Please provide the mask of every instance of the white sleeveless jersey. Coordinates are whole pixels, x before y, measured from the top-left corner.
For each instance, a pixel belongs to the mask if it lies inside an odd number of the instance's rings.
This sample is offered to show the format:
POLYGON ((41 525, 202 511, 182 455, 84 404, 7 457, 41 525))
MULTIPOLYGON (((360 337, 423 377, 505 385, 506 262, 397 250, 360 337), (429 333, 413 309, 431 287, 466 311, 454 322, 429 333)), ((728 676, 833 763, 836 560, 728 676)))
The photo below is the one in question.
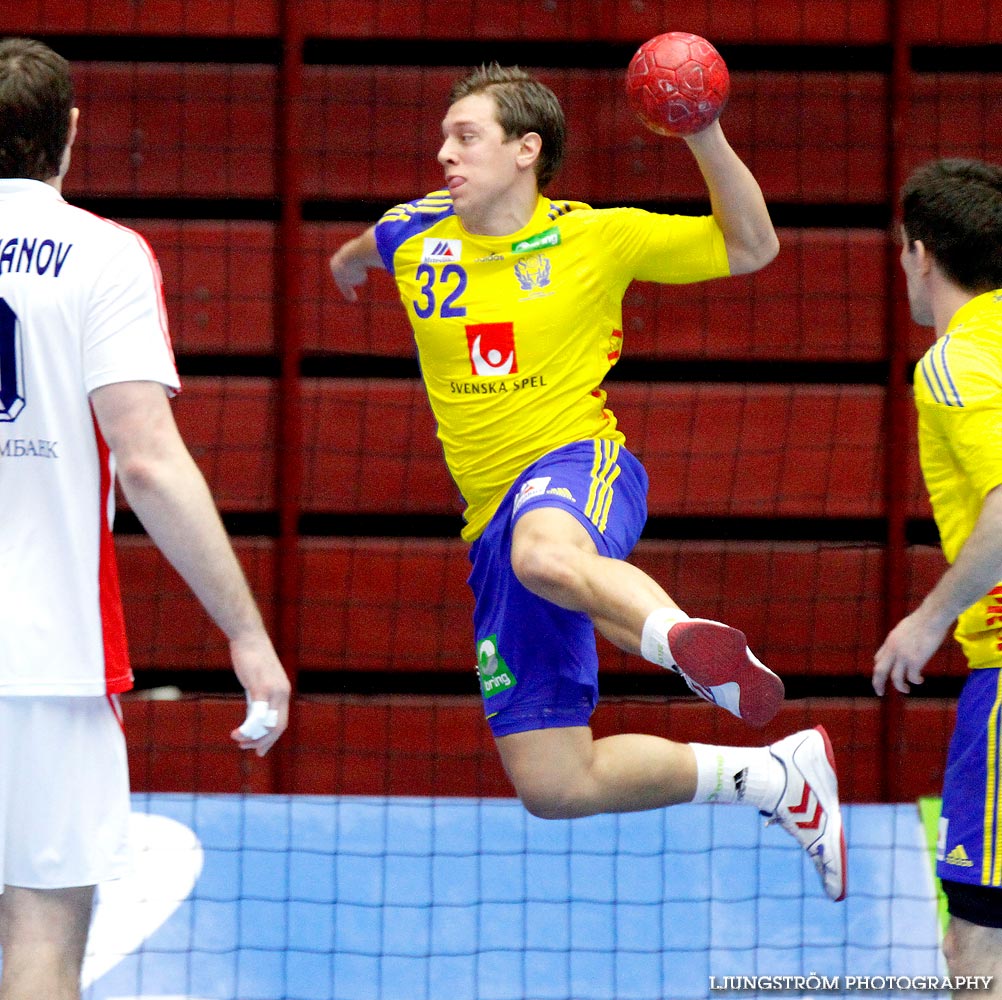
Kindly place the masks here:
POLYGON ((102 385, 126 381, 156 381, 175 392, 180 387, 169 338, 159 268, 151 249, 136 232, 67 204, 53 186, 30 180, 0 180, 0 696, 97 695, 130 689, 131 681, 112 535, 114 508, 114 461, 97 427, 88 394, 102 385))

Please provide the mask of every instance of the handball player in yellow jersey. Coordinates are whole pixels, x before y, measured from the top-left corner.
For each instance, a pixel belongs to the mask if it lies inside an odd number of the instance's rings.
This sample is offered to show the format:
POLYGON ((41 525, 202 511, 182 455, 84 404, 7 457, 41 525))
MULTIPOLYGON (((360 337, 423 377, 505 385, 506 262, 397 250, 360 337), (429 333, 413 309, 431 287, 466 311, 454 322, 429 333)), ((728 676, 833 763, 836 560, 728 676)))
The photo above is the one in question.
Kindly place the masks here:
POLYGON ((1002 168, 974 160, 934 160, 915 171, 902 190, 902 263, 913 320, 934 329, 936 339, 916 367, 914 383, 921 468, 949 567, 918 607, 894 627, 876 654, 872 683, 881 696, 889 680, 902 693, 921 681, 924 667, 939 647, 951 625, 971 669, 961 694, 945 772, 936 869, 947 897, 950 921, 943 948, 952 975, 993 977, 992 987, 976 996, 1002 996, 1002 568, 1002 168))
POLYGON ((683 744, 648 735, 622 734, 595 740, 588 724, 598 698, 596 629, 619 647, 680 673, 695 692, 758 727, 772 719, 783 698, 783 683, 748 650, 743 633, 719 622, 688 617, 654 580, 626 561, 646 521, 647 474, 627 448, 601 385, 622 347, 622 298, 632 280, 685 283, 753 272, 771 262, 779 247, 759 185, 728 144, 718 122, 686 140, 708 185, 712 216, 666 216, 629 208, 599 209, 542 195, 564 154, 565 119, 556 96, 526 72, 492 65, 477 71, 453 87, 439 152, 445 188, 388 210, 376 225, 337 249, 330 263, 341 293, 352 302, 370 267, 385 267, 394 277, 414 330, 424 380, 448 466, 466 502, 464 538, 471 543, 476 658, 485 708, 504 766, 526 808, 539 817, 560 818, 655 808, 688 801, 752 803, 794 835, 809 853, 832 899, 845 893, 845 846, 830 742, 821 728, 795 734, 769 747, 733 748, 683 744))

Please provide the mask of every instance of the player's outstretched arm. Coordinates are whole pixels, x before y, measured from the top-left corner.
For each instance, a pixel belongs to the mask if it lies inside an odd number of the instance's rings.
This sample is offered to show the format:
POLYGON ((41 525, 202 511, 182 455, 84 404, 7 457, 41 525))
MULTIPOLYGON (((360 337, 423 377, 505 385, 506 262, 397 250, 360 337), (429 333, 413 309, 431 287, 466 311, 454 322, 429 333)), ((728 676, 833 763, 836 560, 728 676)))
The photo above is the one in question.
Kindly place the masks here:
POLYGON ((731 275, 752 273, 772 262, 779 250, 779 242, 761 188, 749 169, 727 142, 719 122, 715 121, 700 132, 683 137, 693 154, 707 184, 713 214, 724 235, 731 275))
POLYGON ((350 302, 358 302, 357 288, 366 282, 368 268, 383 268, 383 263, 376 244, 374 225, 357 237, 346 242, 334 253, 330 260, 330 268, 334 279, 343 297, 350 302))
POLYGON ((265 629, 260 614, 205 481, 178 432, 163 386, 152 382, 124 382, 100 387, 91 394, 92 405, 102 434, 115 457, 119 478, 126 498, 150 536, 228 638, 234 670, 251 703, 266 703, 265 711, 275 713, 254 729, 235 730, 231 735, 244 749, 253 749, 262 757, 287 727, 290 684, 265 629))
POLYGON ((875 655, 872 682, 877 695, 884 695, 888 679, 901 693, 908 693, 910 684, 921 684, 923 670, 941 644, 948 630, 960 614, 985 595, 1002 580, 1002 485, 987 493, 974 529, 954 561, 916 610, 896 625, 875 655))

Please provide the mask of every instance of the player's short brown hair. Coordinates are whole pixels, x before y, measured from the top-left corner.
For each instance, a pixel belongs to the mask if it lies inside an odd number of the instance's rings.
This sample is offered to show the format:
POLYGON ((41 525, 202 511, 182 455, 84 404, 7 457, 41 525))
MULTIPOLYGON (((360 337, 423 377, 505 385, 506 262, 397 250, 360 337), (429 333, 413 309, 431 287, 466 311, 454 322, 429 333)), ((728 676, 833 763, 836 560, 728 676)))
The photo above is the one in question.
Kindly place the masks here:
POLYGON ((508 139, 518 138, 529 132, 535 132, 541 136, 542 148, 535 167, 539 188, 544 188, 557 172, 564 158, 566 127, 563 111, 555 93, 519 67, 502 67, 495 62, 481 67, 453 85, 450 96, 451 104, 472 94, 487 93, 494 97, 497 110, 497 119, 508 139))
POLYGON ((918 168, 903 185, 901 193, 902 223, 909 246, 915 241, 921 241, 949 279, 966 290, 979 293, 1002 287, 1002 167, 973 159, 951 158, 932 161, 918 168))
POLYGON ((68 62, 42 42, 24 38, 0 39, 0 177, 33 179, 43 181, 58 176, 68 136, 70 113, 73 107, 73 89, 68 62))

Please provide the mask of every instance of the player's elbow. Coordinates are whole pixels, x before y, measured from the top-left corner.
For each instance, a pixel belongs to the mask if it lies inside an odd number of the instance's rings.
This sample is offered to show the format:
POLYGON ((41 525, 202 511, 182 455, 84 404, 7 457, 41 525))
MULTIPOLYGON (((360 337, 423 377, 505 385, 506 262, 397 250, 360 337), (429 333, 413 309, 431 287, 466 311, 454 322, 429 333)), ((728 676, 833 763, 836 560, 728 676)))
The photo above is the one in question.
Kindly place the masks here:
POLYGON ((134 497, 154 494, 160 490, 167 474, 165 464, 152 454, 130 453, 122 457, 116 456, 116 472, 124 494, 131 501, 134 497))
POLYGON ((770 229, 769 233, 762 242, 759 253, 758 269, 762 268, 768 265, 778 256, 780 249, 780 242, 777 234, 774 229, 770 229))
POLYGON ((728 256, 731 274, 736 275, 750 274, 762 269, 772 262, 779 253, 780 245, 778 237, 774 229, 770 227, 769 231, 763 233, 756 239, 745 243, 737 248, 728 247, 728 256))
POLYGON ((188 484, 200 475, 194 461, 180 437, 175 426, 171 422, 161 426, 147 437, 141 447, 131 443, 114 450, 117 475, 126 499, 134 506, 156 498, 162 498, 188 488, 188 484))

